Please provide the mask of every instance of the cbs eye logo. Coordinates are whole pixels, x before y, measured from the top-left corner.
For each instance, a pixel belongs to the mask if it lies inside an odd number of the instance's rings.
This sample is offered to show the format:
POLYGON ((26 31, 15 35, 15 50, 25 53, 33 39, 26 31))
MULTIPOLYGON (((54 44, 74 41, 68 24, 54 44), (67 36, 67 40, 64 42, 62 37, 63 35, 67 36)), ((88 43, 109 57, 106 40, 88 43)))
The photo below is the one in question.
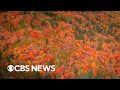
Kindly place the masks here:
POLYGON ((8 71, 11 72, 14 70, 14 66, 13 65, 9 65, 7 68, 8 71))
POLYGON ((18 65, 12 66, 14 65, 9 65, 7 68, 7 69, 9 72, 16 71, 16 72, 23 71, 29 71, 30 69, 29 70, 29 65, 18 65))

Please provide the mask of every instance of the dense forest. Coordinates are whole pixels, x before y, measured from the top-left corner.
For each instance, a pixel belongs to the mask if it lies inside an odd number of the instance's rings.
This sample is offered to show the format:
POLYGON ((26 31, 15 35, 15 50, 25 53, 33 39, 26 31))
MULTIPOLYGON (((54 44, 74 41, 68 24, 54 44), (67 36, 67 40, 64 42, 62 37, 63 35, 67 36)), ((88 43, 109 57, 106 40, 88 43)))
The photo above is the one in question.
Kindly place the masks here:
POLYGON ((120 11, 7 11, 5 12, 0 12, 0 78, 3 79, 60 79, 120 79, 120 11), (55 65, 55 72, 47 72, 43 71, 37 72, 7 72, 7 65, 55 65))

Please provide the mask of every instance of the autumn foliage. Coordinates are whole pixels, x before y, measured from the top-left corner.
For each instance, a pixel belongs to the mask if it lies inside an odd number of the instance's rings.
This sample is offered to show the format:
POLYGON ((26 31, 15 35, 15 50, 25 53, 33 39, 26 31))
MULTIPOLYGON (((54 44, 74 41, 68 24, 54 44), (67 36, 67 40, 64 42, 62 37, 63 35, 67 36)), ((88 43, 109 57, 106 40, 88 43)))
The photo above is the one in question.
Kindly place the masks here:
POLYGON ((41 79, 96 79, 109 79, 120 78, 120 11, 84 11, 86 12, 80 11, 66 11, 68 12, 62 11, 29 11, 31 12, 25 11, 8 11, 6 12, 0 13, 0 78, 11 78, 15 79, 18 78, 22 78, 26 79, 29 78, 36 79, 34 78, 41 79), (16 64, 33 65, 43 64, 44 65, 50 65, 54 64, 56 69, 55 72, 20 72, 16 73, 16 72, 9 73, 6 68, 9 64, 16 65, 16 64))

